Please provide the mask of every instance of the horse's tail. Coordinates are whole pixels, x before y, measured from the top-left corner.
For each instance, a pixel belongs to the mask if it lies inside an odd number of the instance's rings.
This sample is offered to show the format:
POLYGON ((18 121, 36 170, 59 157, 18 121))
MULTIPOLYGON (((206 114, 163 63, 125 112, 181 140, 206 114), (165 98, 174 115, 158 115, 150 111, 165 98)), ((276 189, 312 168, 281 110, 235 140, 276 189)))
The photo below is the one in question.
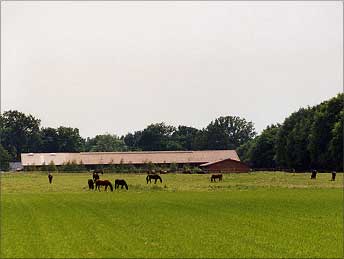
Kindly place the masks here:
POLYGON ((113 186, 110 181, 108 184, 110 187, 111 191, 113 191, 113 186))

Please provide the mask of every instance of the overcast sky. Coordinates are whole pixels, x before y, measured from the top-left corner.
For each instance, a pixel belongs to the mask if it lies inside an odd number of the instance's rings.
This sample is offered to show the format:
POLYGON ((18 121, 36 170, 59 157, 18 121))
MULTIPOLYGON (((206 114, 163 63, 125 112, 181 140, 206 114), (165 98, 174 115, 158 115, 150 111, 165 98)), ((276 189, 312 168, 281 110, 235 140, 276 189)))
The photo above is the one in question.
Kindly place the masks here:
POLYGON ((176 126, 181 125, 192 126, 200 129, 219 116, 239 116, 253 122, 258 132, 273 123, 282 123, 287 116, 302 107, 315 105, 343 91, 343 2, 254 2, 232 2, 88 2, 17 2, 1 1, 1 111, 18 110, 42 120, 41 125, 45 127, 69 126, 79 128, 81 136, 88 137, 106 133, 120 135, 142 129, 152 123, 163 122, 176 126))

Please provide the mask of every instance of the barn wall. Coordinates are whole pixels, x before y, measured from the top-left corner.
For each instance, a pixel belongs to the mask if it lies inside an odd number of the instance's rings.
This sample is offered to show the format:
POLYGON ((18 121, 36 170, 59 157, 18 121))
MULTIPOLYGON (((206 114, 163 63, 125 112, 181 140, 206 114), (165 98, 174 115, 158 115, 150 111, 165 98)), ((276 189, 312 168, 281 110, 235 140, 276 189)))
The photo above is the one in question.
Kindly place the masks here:
POLYGON ((228 160, 224 161, 207 166, 205 168, 207 171, 216 172, 230 173, 231 172, 249 172, 250 170, 250 169, 246 164, 239 162, 231 160, 228 160))

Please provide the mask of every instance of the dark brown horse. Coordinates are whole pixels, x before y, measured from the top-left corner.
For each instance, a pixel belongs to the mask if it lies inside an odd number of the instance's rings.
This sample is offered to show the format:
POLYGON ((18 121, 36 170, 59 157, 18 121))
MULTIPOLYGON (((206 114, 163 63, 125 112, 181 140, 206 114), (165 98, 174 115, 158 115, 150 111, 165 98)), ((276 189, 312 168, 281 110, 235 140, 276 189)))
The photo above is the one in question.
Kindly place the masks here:
POLYGON ((92 189, 93 191, 94 187, 94 183, 93 179, 89 179, 88 181, 88 185, 90 190, 92 189))
POLYGON ((99 179, 100 178, 98 173, 94 172, 93 173, 93 180, 95 181, 99 179))
POLYGON ((52 177, 51 173, 48 174, 49 183, 51 184, 52 183, 53 175, 52 177))
POLYGON ((216 182, 216 179, 219 179, 219 181, 222 181, 223 176, 221 175, 223 174, 213 174, 211 177, 211 182, 214 182, 212 181, 216 182))
POLYGON ((162 179, 159 175, 155 174, 148 174, 146 178, 147 183, 147 185, 149 181, 151 184, 151 179, 153 179, 156 181, 154 182, 156 185, 157 180, 161 180, 160 181, 162 184, 162 179))
POLYGON ((317 172, 318 171, 314 169, 313 171, 312 169, 311 179, 316 179, 317 172))
POLYGON ((99 179, 95 181, 95 190, 97 190, 97 187, 100 192, 100 186, 105 186, 105 191, 106 191, 108 186, 110 187, 111 191, 113 191, 113 187, 110 181, 108 180, 101 180, 99 179))
POLYGON ((121 185, 121 189, 123 189, 123 185, 126 189, 127 190, 128 190, 128 186, 125 180, 123 179, 116 179, 115 182, 115 189, 119 188, 120 184, 121 185))

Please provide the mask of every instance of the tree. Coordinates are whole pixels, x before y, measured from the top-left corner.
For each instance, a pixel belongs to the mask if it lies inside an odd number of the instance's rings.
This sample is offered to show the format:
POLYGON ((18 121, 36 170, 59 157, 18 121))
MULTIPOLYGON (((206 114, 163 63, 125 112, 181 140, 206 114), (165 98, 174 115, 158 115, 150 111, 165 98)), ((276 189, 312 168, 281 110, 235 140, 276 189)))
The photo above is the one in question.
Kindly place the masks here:
POLYGON ((59 136, 57 130, 53 128, 48 127, 46 128, 42 128, 40 131, 40 133, 42 141, 41 148, 41 152, 59 152, 59 136))
POLYGON ((98 135, 93 138, 89 138, 86 140, 85 149, 86 151, 97 152, 108 152, 123 151, 127 151, 128 149, 125 144, 123 139, 122 139, 115 135, 105 134, 103 135, 98 135))
MULTIPOLYGON (((340 140, 340 136, 344 132, 339 132, 343 118, 343 112, 344 94, 338 94, 337 96, 331 99, 320 104, 316 109, 313 122, 311 128, 309 139, 309 143, 308 148, 310 153, 312 166, 315 167, 324 169, 329 167, 329 163, 334 165, 333 155, 337 156, 334 152, 341 152, 339 148, 334 147, 333 144, 340 140)), ((342 158, 339 160, 336 157, 336 161, 340 161, 342 162, 342 158)), ((342 147, 342 144, 337 143, 342 147)))
POLYGON ((252 147, 250 155, 250 163, 252 167, 257 168, 276 168, 275 155, 275 145, 278 132, 280 125, 271 125, 266 128, 261 134, 261 135, 256 138, 252 147))
POLYGON ((7 150, 5 150, 3 146, 0 143, 0 170, 7 171, 9 170, 9 163, 11 160, 9 159, 11 159, 9 154, 8 154, 7 150))
POLYGON ((148 151, 153 151, 168 150, 168 143, 172 135, 175 130, 175 127, 167 125, 164 123, 155 123, 157 124, 152 124, 148 126, 142 132, 142 134, 138 142, 138 146, 143 150, 148 151))
POLYGON ((254 127, 252 122, 247 122, 246 120, 236 116, 227 116, 225 117, 220 117, 211 122, 206 128, 207 146, 208 149, 235 149, 246 142, 252 139, 256 134, 254 127))
POLYGON ((340 118, 341 117, 340 121, 336 122, 331 132, 332 137, 328 147, 330 159, 331 169, 339 171, 343 171, 343 135, 344 131, 343 126, 344 110, 343 112, 342 110, 340 118))
POLYGON ((0 117, 0 141, 3 146, 9 153, 11 159, 18 161, 20 160, 20 154, 22 153, 35 152, 39 151, 41 144, 40 131, 39 133, 40 120, 35 118, 31 115, 26 115, 18 111, 14 111, 10 110, 3 113, 0 117))
POLYGON ((139 142, 141 138, 142 134, 142 131, 135 131, 134 134, 130 133, 123 137, 123 140, 128 149, 132 151, 138 151, 142 149, 140 148, 139 147, 139 142))
POLYGON ((172 140, 175 146, 175 149, 169 149, 172 150, 192 150, 193 148, 193 144, 197 135, 199 131, 198 129, 192 127, 182 126, 178 126, 177 130, 174 131, 172 135, 172 140))
POLYGON ((292 113, 289 117, 287 117, 281 127, 277 135, 276 142, 276 161, 281 167, 294 168, 300 170, 306 170, 310 168, 310 154, 307 148, 309 141, 310 130, 314 116, 314 108, 309 107, 307 108, 301 108, 296 112, 292 113))
POLYGON ((57 140, 58 146, 58 152, 81 152, 84 148, 84 140, 79 134, 79 129, 75 128, 68 127, 64 127, 60 126, 57 130, 58 136, 58 142, 57 140))

